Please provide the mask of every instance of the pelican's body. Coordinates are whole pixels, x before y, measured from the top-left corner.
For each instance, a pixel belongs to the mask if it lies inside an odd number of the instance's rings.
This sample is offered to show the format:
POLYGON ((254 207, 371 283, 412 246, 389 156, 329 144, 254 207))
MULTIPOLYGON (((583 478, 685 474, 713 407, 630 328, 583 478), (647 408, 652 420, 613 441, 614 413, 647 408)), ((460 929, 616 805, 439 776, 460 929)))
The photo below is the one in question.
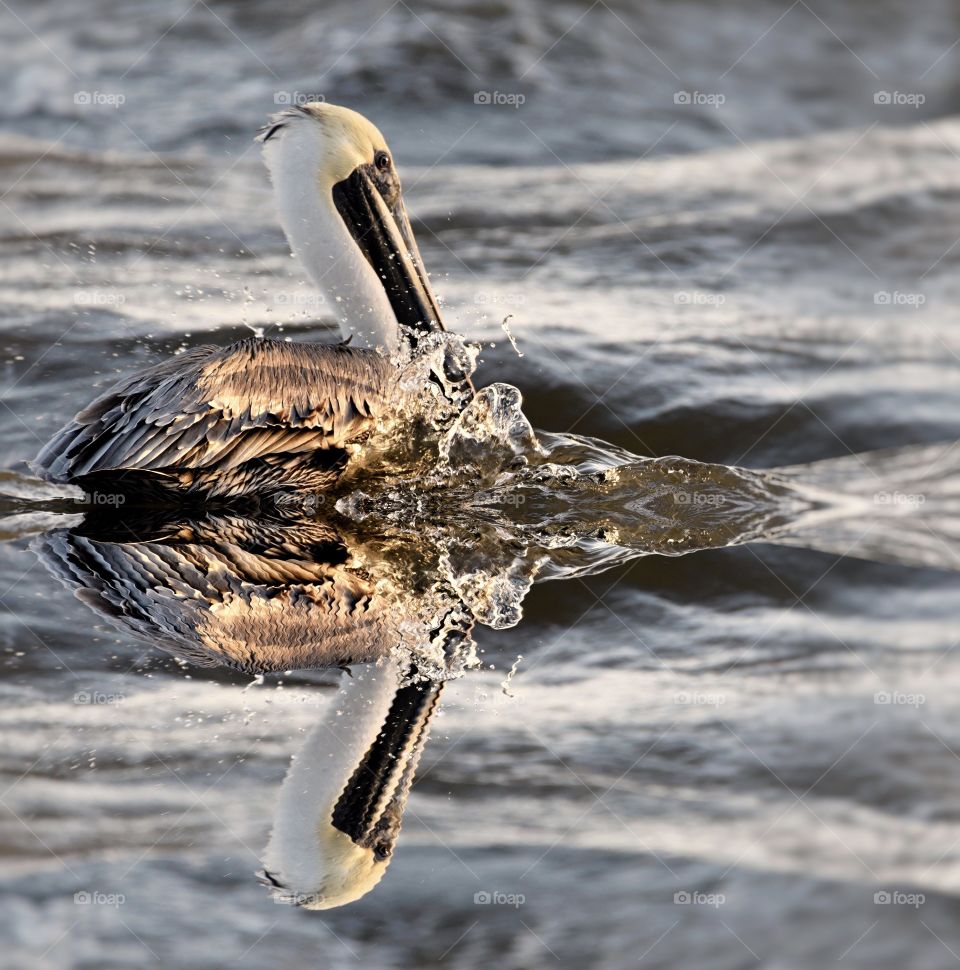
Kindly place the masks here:
POLYGON ((122 380, 80 413, 43 448, 35 463, 50 480, 74 483, 94 493, 120 489, 127 493, 149 483, 182 495, 228 499, 257 490, 325 489, 337 478, 347 459, 349 446, 364 439, 389 400, 394 369, 389 360, 376 352, 335 345, 301 344, 250 338, 223 348, 205 345, 122 380))
MULTIPOLYGON (((44 479, 78 485, 92 492, 157 493, 207 500, 302 489, 325 489, 337 480, 353 452, 389 410, 399 408, 397 369, 423 336, 443 329, 438 307, 428 283, 401 198, 399 182, 382 134, 360 114, 333 105, 312 104, 278 114, 261 135, 283 226, 292 248, 315 284, 325 292, 349 346, 249 339, 224 348, 200 347, 125 378, 83 410, 42 449, 33 466, 44 479)), ((451 360, 432 376, 436 390, 457 402, 469 398, 470 384, 464 369, 451 360)))

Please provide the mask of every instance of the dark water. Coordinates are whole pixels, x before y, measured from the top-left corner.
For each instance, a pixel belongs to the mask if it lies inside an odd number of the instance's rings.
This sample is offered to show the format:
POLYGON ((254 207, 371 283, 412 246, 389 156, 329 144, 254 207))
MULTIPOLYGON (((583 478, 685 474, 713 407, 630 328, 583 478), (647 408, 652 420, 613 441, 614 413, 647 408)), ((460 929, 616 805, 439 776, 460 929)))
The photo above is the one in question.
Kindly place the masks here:
MULTIPOLYGON (((534 427, 598 438, 641 457, 670 455, 776 473, 792 502, 677 503, 676 488, 641 465, 589 504, 594 514, 566 554, 557 535, 585 515, 529 488, 529 502, 496 510, 522 520, 523 563, 547 556, 538 578, 568 578, 494 590, 522 602, 522 623, 474 630, 482 667, 446 684, 425 744, 394 857, 378 887, 354 904, 319 913, 275 903, 257 880, 289 758, 337 714, 337 669, 252 675, 182 662, 93 611, 41 565, 37 544, 67 541, 82 519, 8 501, 0 550, 3 649, 2 956, 3 967, 487 966, 950 967, 959 952, 957 609, 960 346, 955 317, 959 247, 958 12, 954 4, 548 4, 138 4, 89 1, 79 6, 19 3, 0 10, 3 49, 0 232, 3 374, 0 494, 39 498, 20 464, 114 376, 191 345, 261 332, 327 339, 323 308, 288 255, 251 133, 280 102, 316 93, 369 114, 393 146, 424 257, 456 330, 485 343, 478 383, 515 383, 534 427), (499 327, 508 313, 522 359, 499 327)), ((452 534, 439 543, 454 576, 468 573, 471 536, 452 534)), ((508 570, 518 549, 499 536, 478 561, 508 570)), ((420 589, 418 574, 401 571, 396 587, 420 589)))

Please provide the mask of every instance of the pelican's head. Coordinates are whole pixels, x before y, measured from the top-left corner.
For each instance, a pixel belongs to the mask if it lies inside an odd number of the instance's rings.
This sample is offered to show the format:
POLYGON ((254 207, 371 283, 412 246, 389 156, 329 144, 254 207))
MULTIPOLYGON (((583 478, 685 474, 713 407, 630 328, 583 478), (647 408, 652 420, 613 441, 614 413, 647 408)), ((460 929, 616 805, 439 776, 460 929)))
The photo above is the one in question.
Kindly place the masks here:
POLYGON ((258 875, 259 881, 269 888, 278 902, 286 902, 305 909, 322 910, 334 908, 356 901, 368 893, 379 883, 385 872, 393 851, 397 832, 382 834, 371 841, 360 836, 352 837, 324 818, 317 826, 311 847, 301 846, 300 850, 310 853, 307 857, 288 861, 283 871, 275 871, 264 868, 258 875))
POLYGON ((428 281, 405 209, 393 157, 382 134, 370 121, 355 111, 328 103, 314 102, 289 108, 275 115, 259 135, 276 194, 280 218, 293 251, 316 284, 330 300, 329 307, 339 321, 345 336, 354 335, 359 343, 393 352, 404 335, 414 343, 418 334, 443 328, 439 308, 428 281))

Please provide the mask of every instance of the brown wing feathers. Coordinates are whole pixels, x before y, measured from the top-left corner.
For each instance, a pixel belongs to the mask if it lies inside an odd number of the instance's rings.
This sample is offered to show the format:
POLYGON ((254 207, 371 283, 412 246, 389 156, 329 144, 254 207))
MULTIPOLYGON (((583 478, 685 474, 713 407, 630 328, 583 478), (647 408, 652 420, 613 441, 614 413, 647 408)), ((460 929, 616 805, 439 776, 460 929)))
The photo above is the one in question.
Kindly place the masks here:
POLYGON ((243 476, 235 473, 246 463, 263 460, 282 465, 282 456, 323 449, 339 449, 365 432, 385 398, 393 370, 391 363, 373 351, 352 349, 342 345, 304 344, 251 338, 225 348, 199 347, 120 381, 76 416, 41 452, 33 465, 48 481, 69 482, 121 472, 149 472, 176 477, 184 488, 199 480, 208 486, 217 473, 232 473, 230 491, 243 487, 243 476))

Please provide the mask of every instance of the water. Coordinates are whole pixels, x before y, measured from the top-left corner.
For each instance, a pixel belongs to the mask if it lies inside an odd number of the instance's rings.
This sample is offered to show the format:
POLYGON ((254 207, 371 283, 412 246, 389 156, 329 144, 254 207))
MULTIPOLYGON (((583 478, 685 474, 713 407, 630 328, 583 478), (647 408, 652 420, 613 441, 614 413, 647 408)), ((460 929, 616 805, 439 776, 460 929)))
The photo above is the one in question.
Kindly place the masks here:
POLYGON ((949 967, 960 950, 957 920, 957 555, 958 225, 956 12, 951 5, 843 4, 776 5, 624 4, 285 5, 284 9, 89 1, 79 9, 41 3, 4 12, 2 253, 3 359, 0 589, 3 605, 2 965, 20 967, 406 966, 799 967, 949 967), (371 115, 394 149, 423 255, 455 329, 482 343, 477 384, 514 384, 545 451, 506 489, 495 473, 457 520, 375 487, 318 516, 364 547, 389 595, 430 615, 464 601, 479 615, 458 676, 446 682, 420 759, 393 859, 376 888, 355 903, 320 913, 275 903, 258 881, 290 757, 338 712, 336 668, 253 674, 187 663, 91 609, 46 569, 35 551, 85 530, 82 507, 29 480, 22 465, 63 421, 118 375, 184 348, 252 333, 330 339, 324 308, 288 256, 251 134, 276 103, 299 94, 321 94, 371 115), (123 105, 74 103, 77 91, 125 96, 123 105), (924 94, 923 104, 875 104, 876 93, 924 94), (474 103, 481 91, 525 97, 523 105, 474 103), (570 478, 549 464, 581 466, 570 478))

